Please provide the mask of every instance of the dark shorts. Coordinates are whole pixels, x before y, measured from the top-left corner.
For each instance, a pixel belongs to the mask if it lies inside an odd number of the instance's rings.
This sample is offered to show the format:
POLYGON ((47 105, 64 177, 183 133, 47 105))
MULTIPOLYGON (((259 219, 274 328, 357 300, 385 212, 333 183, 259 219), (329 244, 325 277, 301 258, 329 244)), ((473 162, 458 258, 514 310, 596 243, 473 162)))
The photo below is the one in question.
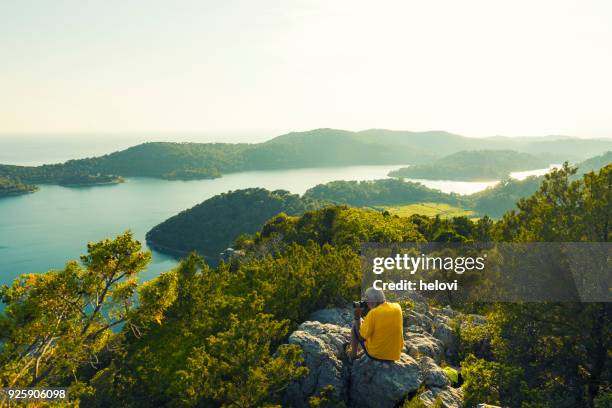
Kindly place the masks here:
POLYGON ((352 331, 355 338, 356 338, 366 354, 368 354, 367 353, 364 340, 360 335, 356 326, 354 325, 353 324, 352 331))

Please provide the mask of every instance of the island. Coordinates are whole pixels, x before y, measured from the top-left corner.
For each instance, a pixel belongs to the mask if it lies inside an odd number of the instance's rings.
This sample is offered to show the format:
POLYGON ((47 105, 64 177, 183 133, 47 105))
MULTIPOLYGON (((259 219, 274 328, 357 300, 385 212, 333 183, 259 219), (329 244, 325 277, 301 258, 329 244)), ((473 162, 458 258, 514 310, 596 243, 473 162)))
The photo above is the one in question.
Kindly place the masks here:
POLYGON ((408 178, 463 181, 488 181, 497 180, 508 177, 510 172, 532 170, 549 166, 548 159, 521 152, 510 150, 479 150, 477 151, 460 151, 429 163, 406 167, 390 172, 388 176, 408 178))
POLYGON ((36 186, 22 183, 19 179, 13 179, 1 176, 0 177, 0 198, 30 193, 37 191, 38 188, 36 186))
POLYGON ((367 207, 389 205, 399 205, 426 202, 438 202, 461 206, 463 200, 461 196, 453 193, 449 194, 438 190, 429 188, 417 182, 413 182, 396 179, 382 179, 371 181, 335 181, 318 185, 307 190, 304 195, 305 198, 338 204, 346 204, 356 207, 367 207))
POLYGON ((242 234, 252 234, 261 228, 267 220, 279 213, 284 213, 290 215, 300 215, 307 211, 322 206, 317 202, 307 198, 302 199, 299 195, 283 190, 268 191, 262 188, 249 188, 221 194, 204 201, 190 209, 185 210, 152 228, 146 235, 147 244, 152 248, 160 252, 179 257, 194 251, 214 261, 242 234))
POLYGON ((75 175, 70 175, 63 178, 58 181, 58 184, 67 187, 81 187, 101 185, 109 185, 121 183, 125 182, 124 178, 120 176, 100 174, 73 174, 75 175))

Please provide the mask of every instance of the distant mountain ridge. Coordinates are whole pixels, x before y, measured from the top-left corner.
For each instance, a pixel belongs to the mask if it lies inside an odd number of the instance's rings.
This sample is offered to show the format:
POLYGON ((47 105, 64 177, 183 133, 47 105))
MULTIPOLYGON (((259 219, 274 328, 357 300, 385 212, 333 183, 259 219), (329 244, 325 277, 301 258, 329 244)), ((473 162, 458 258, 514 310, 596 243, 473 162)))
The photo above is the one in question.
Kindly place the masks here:
POLYGON ((537 140, 533 138, 470 138, 442 131, 413 132, 373 129, 356 132, 334 129, 316 129, 312 131, 287 133, 262 143, 194 143, 148 142, 102 156, 73 160, 60 164, 28 166, 0 165, 0 176, 12 179, 18 179, 25 183, 58 183, 66 179, 89 179, 84 176, 135 176, 171 179, 197 179, 214 178, 233 172, 257 170, 356 165, 424 164, 453 153, 468 150, 510 150, 538 155, 546 155, 550 162, 579 161, 612 150, 612 140, 582 139, 562 137, 558 139, 537 140))

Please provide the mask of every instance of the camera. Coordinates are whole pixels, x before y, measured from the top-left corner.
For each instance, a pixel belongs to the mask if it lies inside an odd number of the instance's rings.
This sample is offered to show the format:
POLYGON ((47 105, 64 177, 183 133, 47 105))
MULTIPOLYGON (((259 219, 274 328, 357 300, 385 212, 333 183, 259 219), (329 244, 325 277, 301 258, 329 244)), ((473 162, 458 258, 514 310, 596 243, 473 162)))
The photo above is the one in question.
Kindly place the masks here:
POLYGON ((368 308, 367 302, 365 300, 362 300, 358 301, 353 301, 353 308, 357 308, 366 309, 368 308))

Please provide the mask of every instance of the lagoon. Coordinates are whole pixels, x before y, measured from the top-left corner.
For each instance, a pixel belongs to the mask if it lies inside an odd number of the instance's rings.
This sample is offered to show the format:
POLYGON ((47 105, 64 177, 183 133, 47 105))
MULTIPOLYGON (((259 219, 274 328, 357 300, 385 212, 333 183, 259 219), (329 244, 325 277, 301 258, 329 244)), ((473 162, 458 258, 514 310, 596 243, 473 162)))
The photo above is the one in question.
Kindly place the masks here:
MULTIPOLYGON (((309 187, 335 180, 371 180, 387 178, 387 173, 403 166, 399 165, 357 166, 244 172, 229 174, 214 180, 172 181, 148 178, 128 178, 125 184, 72 188, 53 185, 42 185, 36 193, 0 199, 0 284, 8 284, 21 273, 46 271, 50 269, 62 268, 67 260, 75 259, 86 250, 87 242, 113 237, 129 229, 143 244, 146 232, 162 221, 215 195, 232 190, 253 187, 288 190, 302 195, 309 187)), ((470 194, 495 184, 497 182, 465 182, 434 180, 418 180, 428 187, 461 194, 470 194)), ((153 260, 148 270, 141 275, 142 279, 147 280, 176 265, 176 259, 153 251, 153 260)))
MULTIPOLYGON (((73 188, 51 185, 42 185, 36 193, 0 199, 0 284, 8 284, 21 273, 46 271, 50 269, 62 268, 67 260, 75 259, 86 250, 87 242, 113 237, 129 229, 143 243, 147 231, 162 221, 215 195, 232 190, 251 187, 263 187, 271 190, 282 189, 301 194, 314 185, 335 180, 369 180, 385 178, 388 172, 402 166, 360 166, 247 172, 228 174, 214 180, 171 181, 148 178, 128 178, 124 184, 73 188)), ((147 271, 140 276, 145 280, 157 276, 160 272, 171 269, 176 263, 175 259, 163 254, 154 252, 152 263, 147 271)))

